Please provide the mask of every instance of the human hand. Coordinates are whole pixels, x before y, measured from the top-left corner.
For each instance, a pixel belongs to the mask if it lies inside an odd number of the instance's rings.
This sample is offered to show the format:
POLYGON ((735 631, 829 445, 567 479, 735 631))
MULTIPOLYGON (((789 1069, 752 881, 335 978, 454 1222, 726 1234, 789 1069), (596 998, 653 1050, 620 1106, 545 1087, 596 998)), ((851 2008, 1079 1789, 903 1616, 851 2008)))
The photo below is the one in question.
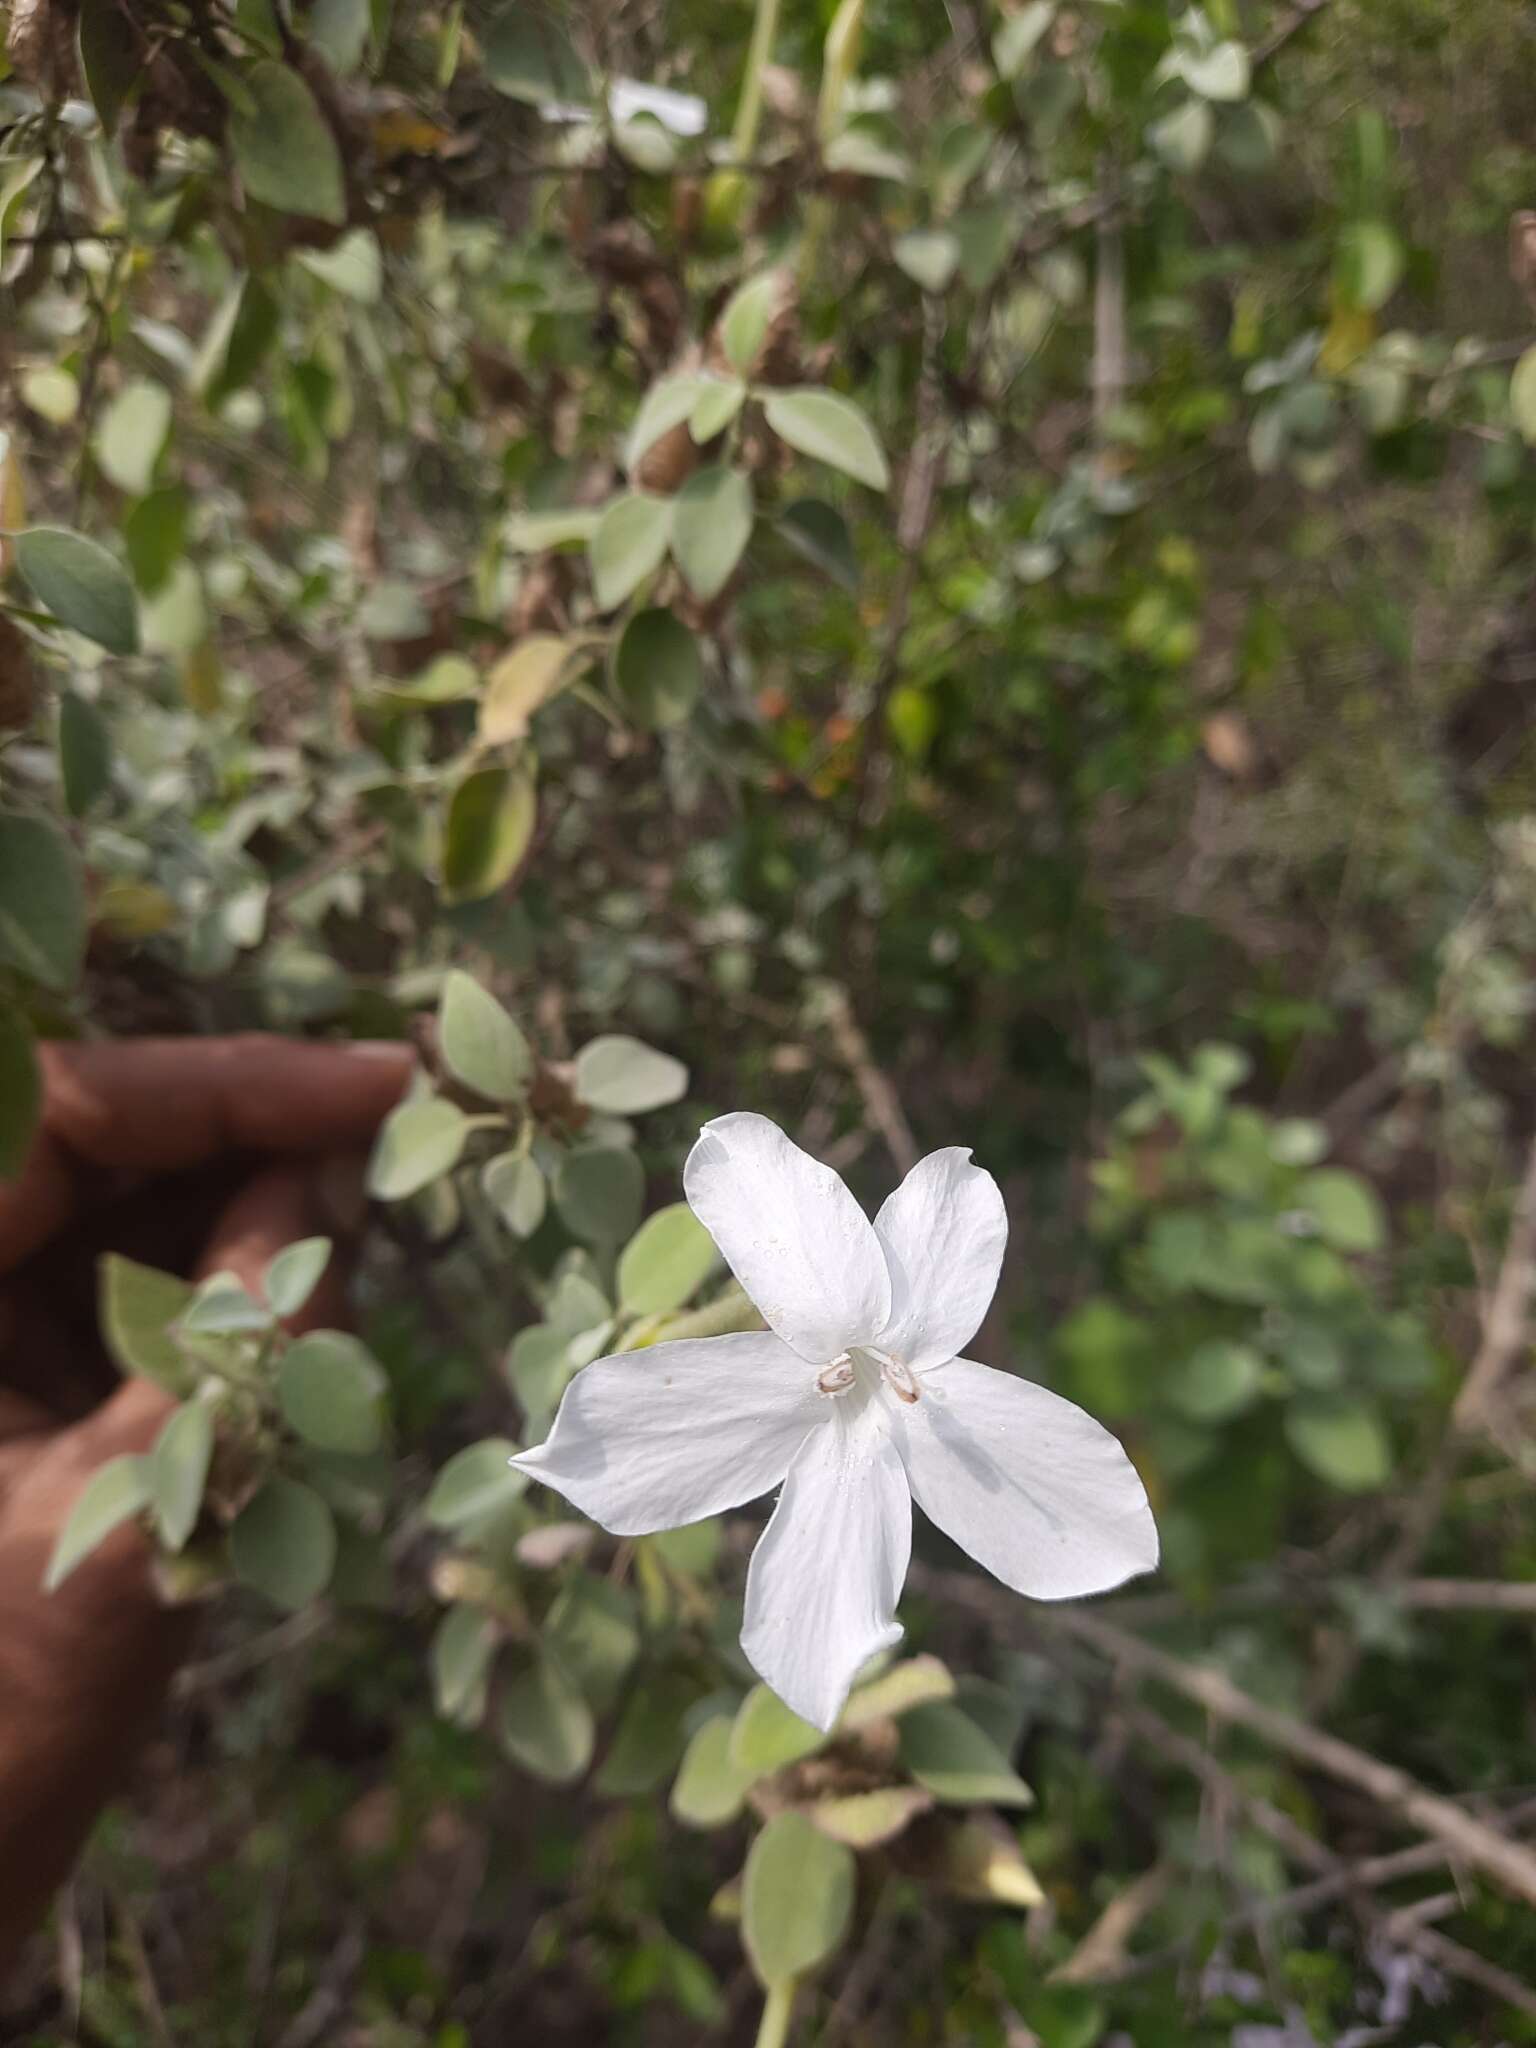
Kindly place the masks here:
MULTIPOLYGON (((96 1325, 96 1259, 109 1249, 194 1277, 229 1269, 250 1287, 280 1247, 310 1234, 344 1238, 362 1217, 360 1155, 407 1082, 412 1054, 406 1045, 325 1046, 253 1036, 43 1046, 44 1102, 39 1133, 17 1180, 0 1184, 0 1976, 65 1875, 99 1807, 117 1786, 158 1707, 191 1630, 188 1614, 161 1607, 150 1584, 148 1546, 135 1528, 119 1529, 50 1596, 41 1587, 58 1532, 92 1472, 110 1457, 149 1449, 172 1404, 161 1390, 142 1380, 121 1381, 107 1359, 96 1325)), ((344 1317, 345 1262, 336 1257, 295 1327, 334 1325, 344 1317)))

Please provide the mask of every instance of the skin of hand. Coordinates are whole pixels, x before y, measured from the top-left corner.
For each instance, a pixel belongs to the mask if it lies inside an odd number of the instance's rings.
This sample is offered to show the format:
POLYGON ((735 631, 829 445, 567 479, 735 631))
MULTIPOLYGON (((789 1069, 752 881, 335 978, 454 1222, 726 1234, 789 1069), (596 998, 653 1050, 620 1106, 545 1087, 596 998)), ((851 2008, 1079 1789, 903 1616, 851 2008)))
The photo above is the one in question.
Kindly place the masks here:
POLYGON ((161 1607, 150 1584, 148 1544, 135 1527, 122 1527, 51 1596, 41 1583, 55 1540, 89 1475, 111 1456, 149 1450, 172 1403, 145 1380, 122 1380, 107 1360, 95 1322, 96 1260, 107 1249, 192 1276, 230 1269, 251 1287, 279 1248, 305 1235, 331 1235, 338 1248, 315 1296, 291 1328, 332 1326, 345 1319, 346 1242, 363 1218, 361 1164, 375 1129, 406 1087, 413 1054, 404 1044, 316 1045, 254 1034, 228 1038, 43 1045, 44 1105, 38 1134, 19 1176, 0 1185, 0 1982, 69 1870, 101 1805, 119 1788, 191 1636, 190 1614, 161 1607))

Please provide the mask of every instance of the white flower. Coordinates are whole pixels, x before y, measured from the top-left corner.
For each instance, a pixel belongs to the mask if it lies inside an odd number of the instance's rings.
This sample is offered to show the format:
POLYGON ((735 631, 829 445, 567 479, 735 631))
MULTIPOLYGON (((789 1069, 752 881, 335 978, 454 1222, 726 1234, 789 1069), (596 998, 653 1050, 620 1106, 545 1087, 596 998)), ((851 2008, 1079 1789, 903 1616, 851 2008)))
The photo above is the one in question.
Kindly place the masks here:
POLYGON ((1008 1226, 997 1184, 958 1147, 923 1158, 870 1223, 845 1185, 761 1115, 731 1114, 705 1125, 684 1169, 686 1197, 768 1325, 767 1331, 668 1342, 590 1363, 568 1387, 547 1442, 512 1461, 616 1535, 651 1534, 716 1514, 783 1486, 749 1566, 742 1647, 753 1666, 794 1711, 823 1730, 833 1724, 861 1665, 902 1635, 894 1616, 910 1559, 912 1499, 941 1530, 1013 1590, 1059 1600, 1105 1590, 1157 1564, 1157 1535, 1141 1481, 1117 1440, 1075 1405, 1029 1382, 957 1355, 980 1324, 996 1287, 1008 1226))

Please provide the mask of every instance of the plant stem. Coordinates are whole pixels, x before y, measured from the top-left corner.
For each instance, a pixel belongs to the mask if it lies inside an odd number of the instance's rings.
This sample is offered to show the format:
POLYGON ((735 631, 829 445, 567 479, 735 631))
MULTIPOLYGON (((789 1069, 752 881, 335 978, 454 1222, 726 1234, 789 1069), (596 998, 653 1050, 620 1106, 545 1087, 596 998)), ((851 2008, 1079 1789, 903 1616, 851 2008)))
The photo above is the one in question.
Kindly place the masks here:
POLYGON ((789 2026, 797 1985, 796 1978, 787 1978, 770 1987, 766 1996, 756 2041, 756 2048, 786 2048, 789 2026))
POLYGON ((771 56, 778 29, 781 0, 755 0, 754 21, 732 140, 733 158, 739 162, 750 158, 754 150, 763 97, 763 75, 771 56))

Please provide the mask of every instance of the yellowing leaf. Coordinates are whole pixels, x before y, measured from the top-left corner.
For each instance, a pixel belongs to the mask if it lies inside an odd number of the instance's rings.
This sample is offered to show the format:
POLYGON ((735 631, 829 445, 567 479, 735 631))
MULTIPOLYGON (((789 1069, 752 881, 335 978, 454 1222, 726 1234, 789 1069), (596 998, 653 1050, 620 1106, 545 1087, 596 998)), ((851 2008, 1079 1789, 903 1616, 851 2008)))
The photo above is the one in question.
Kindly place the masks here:
POLYGON ((495 745, 524 739, 533 714, 558 691, 577 643, 562 637, 539 634, 525 639, 499 660, 490 671, 479 714, 478 731, 482 744, 495 745))

